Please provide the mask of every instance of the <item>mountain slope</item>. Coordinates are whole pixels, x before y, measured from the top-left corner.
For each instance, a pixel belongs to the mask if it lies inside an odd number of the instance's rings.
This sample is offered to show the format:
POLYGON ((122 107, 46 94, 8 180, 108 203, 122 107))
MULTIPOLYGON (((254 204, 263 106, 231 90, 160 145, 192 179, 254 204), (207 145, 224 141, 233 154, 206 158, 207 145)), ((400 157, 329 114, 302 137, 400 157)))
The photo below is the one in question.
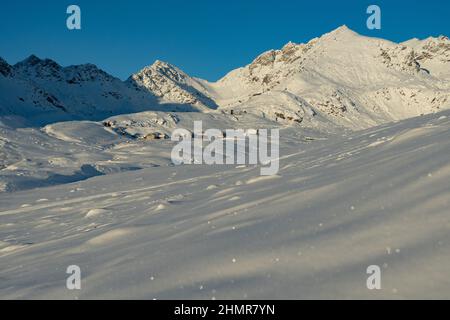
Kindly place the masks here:
MULTIPOLYGON (((361 36, 344 26, 304 44, 289 43, 280 50, 271 50, 262 54, 247 66, 233 71, 217 82, 213 83, 204 82, 205 87, 210 88, 211 94, 223 110, 238 109, 263 113, 267 116, 276 117, 272 104, 264 104, 264 100, 276 100, 275 96, 280 96, 280 92, 286 92, 299 98, 318 114, 339 125, 356 129, 366 128, 380 123, 402 119, 436 111, 450 106, 450 83, 444 77, 450 70, 450 63, 446 60, 448 39, 444 37, 435 40, 435 59, 439 59, 441 64, 439 68, 427 70, 421 66, 422 57, 413 48, 403 44, 396 44, 389 41, 361 36)), ((289 109, 294 112, 298 110, 289 109)))
POLYGON ((159 108, 157 99, 147 91, 134 88, 90 64, 75 66, 63 67, 49 59, 42 60, 33 55, 13 66, 3 63, 1 69, 5 70, 0 77, 0 115, 19 115, 27 118, 31 124, 44 124, 61 120, 87 119, 100 120, 112 115, 159 108))
POLYGON ((422 67, 429 71, 433 75, 440 79, 450 81, 450 70, 448 66, 450 62, 450 39, 444 35, 437 38, 430 37, 424 40, 413 39, 405 42, 403 44, 414 49, 415 55, 415 59, 420 63, 422 67))
POLYGON ((206 94, 206 90, 202 86, 196 79, 192 78, 176 67, 168 63, 157 60, 154 64, 131 76, 127 81, 136 87, 145 89, 157 96, 162 98, 163 102, 167 103, 184 104, 192 106, 200 111, 206 111, 209 109, 217 109, 216 103, 206 94))
MULTIPOLYGON (((349 299, 448 298, 450 291, 448 276, 450 253, 449 181, 450 177, 450 111, 416 118, 347 135, 333 135, 328 140, 307 144, 297 139, 281 145, 280 171, 276 177, 261 179, 259 167, 197 165, 153 168, 92 178, 81 182, 11 194, 0 194, 0 298, 5 299, 19 298, 94 299, 104 298, 169 299, 304 299, 314 298, 349 299), (66 267, 78 264, 82 275, 82 290, 66 290, 66 267), (366 269, 370 264, 381 267, 381 290, 368 290, 366 269)), ((286 131, 281 137, 292 136, 286 131)))

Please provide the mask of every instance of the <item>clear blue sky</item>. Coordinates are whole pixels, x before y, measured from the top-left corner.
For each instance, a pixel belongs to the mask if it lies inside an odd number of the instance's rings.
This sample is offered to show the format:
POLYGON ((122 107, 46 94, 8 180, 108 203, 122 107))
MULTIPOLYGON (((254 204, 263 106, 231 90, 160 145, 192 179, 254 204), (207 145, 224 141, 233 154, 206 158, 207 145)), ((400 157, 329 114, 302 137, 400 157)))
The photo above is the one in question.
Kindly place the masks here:
POLYGON ((132 0, 123 1, 74 0, 4 1, 0 8, 0 56, 12 63, 19 61, 33 53, 43 58, 51 58, 64 65, 92 62, 112 74, 123 79, 157 59, 170 62, 192 75, 215 81, 232 69, 245 65, 262 52, 274 48, 279 48, 289 41, 304 42, 344 24, 361 34, 386 38, 395 41, 403 41, 413 37, 424 38, 429 36, 450 35, 450 0, 444 0, 331 0, 327 1, 319 0, 278 0, 274 1, 256 0, 132 0), (69 31, 66 27, 66 9, 69 4, 78 4, 82 11, 82 31, 69 31), (366 8, 371 4, 378 4, 382 10, 382 31, 371 31, 366 28, 366 8))

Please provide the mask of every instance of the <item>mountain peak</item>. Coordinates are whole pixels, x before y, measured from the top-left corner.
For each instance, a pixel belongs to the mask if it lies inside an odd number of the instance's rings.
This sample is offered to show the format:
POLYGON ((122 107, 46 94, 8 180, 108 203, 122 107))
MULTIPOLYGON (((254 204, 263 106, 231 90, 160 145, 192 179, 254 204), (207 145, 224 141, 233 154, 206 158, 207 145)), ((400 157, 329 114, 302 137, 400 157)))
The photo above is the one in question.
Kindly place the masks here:
POLYGON ((164 69, 176 70, 177 72, 181 72, 180 71, 178 68, 171 64, 167 62, 161 60, 157 60, 149 67, 152 69, 159 70, 164 69))
POLYGON ((61 69, 61 67, 58 63, 53 60, 49 59, 41 59, 35 55, 33 54, 27 58, 22 61, 17 63, 14 67, 34 67, 38 66, 43 68, 47 68, 57 70, 61 69))
POLYGON ((291 50, 289 49, 293 48, 297 46, 297 44, 291 41, 290 41, 284 45, 281 50, 291 50))
POLYGON ((29 65, 33 66, 41 62, 42 60, 40 58, 33 54, 31 54, 31 55, 22 61, 17 64, 20 65, 29 65))
POLYGON ((92 63, 83 63, 85 64, 76 65, 68 67, 68 69, 75 69, 79 70, 92 71, 96 72, 98 71, 102 72, 104 70, 102 70, 96 65, 92 63))
POLYGON ((173 65, 167 62, 160 60, 154 60, 156 61, 152 64, 147 66, 142 69, 135 74, 131 76, 131 77, 144 74, 151 74, 155 73, 162 74, 172 73, 179 74, 185 74, 182 71, 173 65))
POLYGON ((99 81, 100 82, 111 82, 117 80, 116 78, 100 68, 96 65, 91 63, 84 63, 86 64, 75 65, 64 68, 65 77, 69 78, 72 83, 91 82, 99 81))
POLYGON ((167 62, 159 60, 156 60, 153 64, 144 68, 137 73, 131 76, 132 79, 139 81, 151 80, 151 82, 157 82, 161 81, 165 82, 169 79, 177 83, 182 83, 186 82, 189 76, 181 70, 175 66, 167 62), (165 79, 167 80, 160 80, 165 79))
POLYGON ((334 36, 334 37, 347 35, 354 36, 359 34, 349 28, 344 24, 345 25, 343 25, 328 33, 324 35, 324 37, 327 36, 334 36))
POLYGON ((335 29, 335 31, 352 31, 346 26, 348 25, 343 24, 345 25, 342 25, 335 29))
POLYGON ((152 65, 156 66, 160 65, 164 65, 165 66, 170 64, 166 62, 158 59, 157 60, 156 59, 152 65))

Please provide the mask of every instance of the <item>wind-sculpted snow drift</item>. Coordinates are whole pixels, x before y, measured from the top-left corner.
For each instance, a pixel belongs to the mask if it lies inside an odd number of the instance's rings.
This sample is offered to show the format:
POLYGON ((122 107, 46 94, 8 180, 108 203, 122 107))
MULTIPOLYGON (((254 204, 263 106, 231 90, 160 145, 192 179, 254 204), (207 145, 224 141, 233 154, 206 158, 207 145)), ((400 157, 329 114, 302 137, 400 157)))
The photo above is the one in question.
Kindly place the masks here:
POLYGON ((450 40, 446 37, 415 39, 400 44, 359 36, 345 26, 305 44, 288 43, 282 49, 265 52, 247 66, 233 71, 215 83, 191 77, 172 65, 159 61, 122 81, 91 65, 62 67, 54 61, 33 56, 13 66, 0 58, 0 298, 145 298, 150 299, 243 298, 448 298, 450 294, 449 182, 450 175, 450 40), (207 129, 279 129, 279 169, 275 175, 260 176, 261 165, 172 165, 171 154, 176 143, 170 139, 176 128, 191 132, 197 120, 207 129), (82 269, 82 291, 68 291, 66 287, 67 267, 74 264, 82 269), (371 264, 381 267, 382 290, 367 290, 367 269, 371 264))
POLYGON ((301 136, 287 131, 294 139, 281 144, 280 169, 277 176, 261 177, 258 167, 201 165, 151 168, 92 178, 81 182, 23 192, 0 194, 0 290, 2 298, 115 298, 178 299, 313 298, 449 298, 450 239, 449 192, 450 170, 450 111, 439 114, 416 118, 355 133, 331 136, 328 141, 299 142, 301 136), (79 265, 82 271, 82 291, 68 291, 65 286, 68 265, 79 265), (382 289, 370 291, 366 286, 368 265, 379 265, 382 271, 382 289))

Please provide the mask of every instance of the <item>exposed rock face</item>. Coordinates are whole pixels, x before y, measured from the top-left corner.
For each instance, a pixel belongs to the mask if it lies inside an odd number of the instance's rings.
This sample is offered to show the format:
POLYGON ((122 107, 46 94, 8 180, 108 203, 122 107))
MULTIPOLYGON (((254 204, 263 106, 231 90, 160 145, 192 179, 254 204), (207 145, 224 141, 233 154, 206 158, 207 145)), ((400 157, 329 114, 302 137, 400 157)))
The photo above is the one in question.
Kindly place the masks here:
POLYGON ((432 75, 440 79, 444 79, 450 82, 450 70, 449 66, 450 60, 450 41, 448 37, 444 36, 440 36, 436 38, 431 37, 424 40, 413 39, 403 43, 403 45, 410 47, 414 49, 414 56, 416 60, 422 66, 420 67, 432 75))
POLYGON ((8 77, 12 75, 12 68, 4 59, 0 58, 0 74, 4 76, 4 77, 8 77))

